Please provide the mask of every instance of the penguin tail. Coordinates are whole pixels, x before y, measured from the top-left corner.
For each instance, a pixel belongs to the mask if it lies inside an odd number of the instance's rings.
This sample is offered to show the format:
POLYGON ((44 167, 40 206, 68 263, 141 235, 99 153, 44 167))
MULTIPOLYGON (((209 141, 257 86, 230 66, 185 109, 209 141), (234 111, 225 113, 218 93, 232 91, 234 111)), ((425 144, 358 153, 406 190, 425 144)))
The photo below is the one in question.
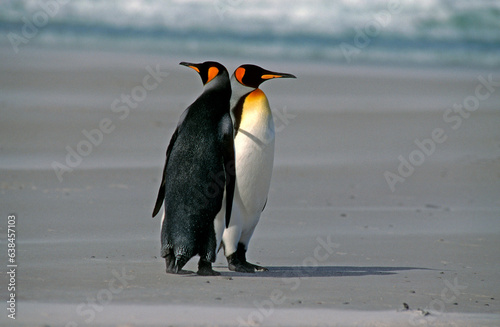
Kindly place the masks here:
POLYGON ((184 274, 184 273, 183 269, 182 269, 189 260, 189 258, 183 255, 177 255, 175 258, 175 263, 174 270, 175 274, 184 274))

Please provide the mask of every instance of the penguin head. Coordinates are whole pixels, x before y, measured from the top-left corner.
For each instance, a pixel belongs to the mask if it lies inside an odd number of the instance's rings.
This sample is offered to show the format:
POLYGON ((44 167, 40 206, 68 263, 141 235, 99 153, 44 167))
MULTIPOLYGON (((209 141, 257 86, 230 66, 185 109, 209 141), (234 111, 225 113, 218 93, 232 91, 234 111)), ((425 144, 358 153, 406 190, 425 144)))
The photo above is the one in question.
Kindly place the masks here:
POLYGON ((204 86, 209 83, 217 77, 225 74, 228 75, 226 68, 221 64, 217 62, 211 61, 207 61, 202 63, 197 63, 181 62, 180 65, 186 66, 193 69, 198 72, 202 80, 204 86))
POLYGON ((241 85, 252 88, 258 88, 260 84, 268 80, 276 78, 297 78, 293 74, 275 72, 267 70, 255 65, 250 64, 246 64, 238 67, 234 72, 233 76, 241 85))

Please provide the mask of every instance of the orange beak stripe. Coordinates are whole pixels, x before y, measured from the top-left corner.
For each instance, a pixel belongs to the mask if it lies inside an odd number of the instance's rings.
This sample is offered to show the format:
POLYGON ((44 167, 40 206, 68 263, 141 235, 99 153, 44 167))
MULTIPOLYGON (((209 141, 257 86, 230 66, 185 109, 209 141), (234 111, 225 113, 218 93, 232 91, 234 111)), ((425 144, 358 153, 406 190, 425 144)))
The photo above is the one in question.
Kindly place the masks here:
POLYGON ((261 78, 266 80, 269 79, 278 78, 282 77, 282 75, 266 74, 264 75, 262 75, 261 78))
POLYGON ((200 73, 200 71, 198 67, 194 66, 187 66, 193 69, 199 73, 200 73))

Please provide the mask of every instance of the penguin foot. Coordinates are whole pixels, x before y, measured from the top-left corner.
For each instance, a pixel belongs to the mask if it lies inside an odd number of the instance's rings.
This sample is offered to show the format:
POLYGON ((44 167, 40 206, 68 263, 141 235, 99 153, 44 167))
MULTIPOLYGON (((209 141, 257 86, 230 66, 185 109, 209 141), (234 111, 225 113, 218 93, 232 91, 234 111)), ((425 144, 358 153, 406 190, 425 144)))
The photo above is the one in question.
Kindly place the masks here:
POLYGON ((176 270, 177 269, 172 270, 166 269, 166 273, 169 274, 186 275, 190 274, 194 274, 194 272, 189 270, 182 270, 184 269, 176 270))
POLYGON ((237 264, 235 264, 233 263, 228 265, 229 270, 237 272, 246 273, 255 273, 255 269, 253 266, 246 264, 241 264, 243 263, 237 264))
MULTIPOLYGON (((255 273, 256 269, 257 266, 251 264, 245 261, 243 261, 239 258, 237 253, 233 253, 233 254, 227 257, 229 270, 237 272, 248 273, 255 273)), ((262 268, 264 267, 259 267, 262 268)))
POLYGON ((269 269, 265 267, 253 264, 247 262, 247 264, 251 265, 252 266, 253 266, 256 271, 269 271, 269 269))
POLYGON ((219 272, 215 271, 212 269, 200 269, 197 271, 197 275, 202 276, 219 276, 222 274, 219 272))
POLYGON ((203 260, 200 259, 199 263, 198 264, 198 269, 197 274, 201 276, 217 276, 222 275, 218 272, 213 270, 211 262, 210 262, 203 260))
POLYGON ((264 267, 249 263, 246 259, 246 246, 242 243, 238 243, 237 251, 227 257, 228 265, 229 270, 238 272, 247 273, 255 273, 255 271, 268 271, 268 269, 264 267))
POLYGON ((270 270, 268 268, 246 262, 242 263, 241 262, 236 264, 231 262, 228 266, 229 270, 238 272, 249 273, 254 273, 257 271, 266 271, 270 270))
POLYGON ((166 273, 169 274, 177 274, 181 275, 194 274, 194 272, 193 271, 185 270, 182 269, 186 262, 185 258, 180 257, 176 258, 172 253, 168 253, 165 258, 166 266, 166 273))

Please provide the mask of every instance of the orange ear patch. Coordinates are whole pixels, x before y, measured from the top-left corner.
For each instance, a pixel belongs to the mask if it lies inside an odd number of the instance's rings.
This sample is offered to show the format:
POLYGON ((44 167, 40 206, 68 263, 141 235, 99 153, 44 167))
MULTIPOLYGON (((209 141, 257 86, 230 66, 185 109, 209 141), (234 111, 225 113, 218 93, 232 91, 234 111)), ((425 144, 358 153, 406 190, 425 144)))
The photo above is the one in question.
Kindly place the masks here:
POLYGON ((245 68, 239 67, 235 72, 235 76, 238 82, 244 85, 242 81, 243 76, 244 78, 245 72, 245 68))
POLYGON ((208 83, 218 75, 219 71, 219 69, 215 67, 210 67, 208 71, 208 75, 206 84, 208 83))

